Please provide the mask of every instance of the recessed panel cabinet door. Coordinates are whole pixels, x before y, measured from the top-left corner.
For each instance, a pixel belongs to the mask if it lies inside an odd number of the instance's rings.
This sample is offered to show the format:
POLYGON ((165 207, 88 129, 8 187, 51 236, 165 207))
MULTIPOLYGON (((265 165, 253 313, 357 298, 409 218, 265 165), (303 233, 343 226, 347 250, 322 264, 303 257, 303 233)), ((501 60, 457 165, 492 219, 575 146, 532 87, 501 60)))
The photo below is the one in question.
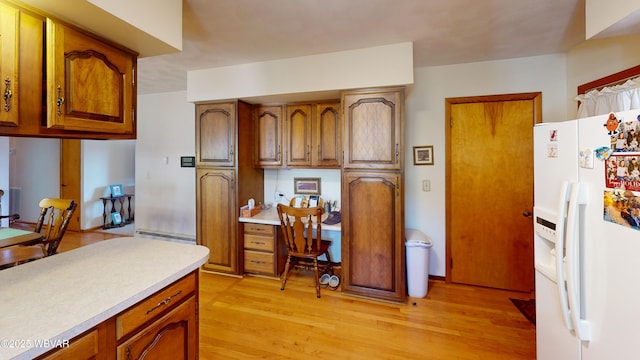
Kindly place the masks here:
POLYGON ((197 235, 198 244, 208 247, 210 252, 208 261, 204 264, 204 268, 209 270, 235 274, 239 273, 239 257, 237 241, 237 225, 238 213, 236 203, 236 181, 235 170, 227 170, 199 168, 196 171, 197 180, 196 193, 197 209, 196 213, 197 235))
POLYGON ((19 124, 18 107, 18 58, 19 50, 18 45, 19 37, 20 11, 16 8, 0 3, 0 91, 2 94, 2 103, 0 109, 0 125, 16 126, 19 124))
POLYGON ((314 142, 312 151, 312 155, 316 152, 312 158, 314 167, 326 167, 339 168, 341 163, 341 131, 342 127, 341 116, 340 101, 333 103, 323 103, 315 105, 314 122, 314 142))
POLYGON ((356 169, 398 170, 402 169, 402 150, 401 146, 402 132, 402 106, 404 102, 402 89, 389 89, 387 90, 357 91, 343 93, 344 118, 344 157, 343 168, 356 169))
POLYGON ((217 103, 213 104, 196 104, 196 166, 235 166, 236 142, 236 107, 235 103, 217 103))
POLYGON ((281 167, 283 164, 282 150, 283 128, 282 124, 283 106, 257 106, 254 110, 254 122, 253 129, 255 137, 254 142, 254 166, 259 167, 281 167))
POLYGON ((286 152, 287 166, 298 166, 309 167, 311 163, 312 119, 311 104, 301 104, 299 105, 288 105, 286 108, 286 152))
POLYGON ((67 26, 47 19, 46 29, 47 45, 47 128, 109 133, 135 133, 135 100, 136 96, 135 81, 136 54, 107 44, 67 26))
POLYGON ((405 297, 404 241, 403 216, 403 193, 401 187, 401 175, 397 173, 347 171, 343 173, 342 190, 342 256, 345 260, 343 270, 343 292, 392 301, 403 301, 405 297))

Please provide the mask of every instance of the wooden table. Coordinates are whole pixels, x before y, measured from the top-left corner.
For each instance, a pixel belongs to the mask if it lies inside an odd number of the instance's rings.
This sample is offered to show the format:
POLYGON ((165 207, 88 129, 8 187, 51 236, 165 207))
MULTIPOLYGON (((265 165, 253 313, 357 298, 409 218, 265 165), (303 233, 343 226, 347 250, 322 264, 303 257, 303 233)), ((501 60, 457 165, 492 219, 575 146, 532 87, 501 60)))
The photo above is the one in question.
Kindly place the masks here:
POLYGON ((135 195, 131 194, 124 194, 124 195, 105 197, 101 197, 103 204, 103 229, 107 229, 116 227, 120 227, 130 223, 134 220, 131 208, 131 198, 135 195), (114 211, 120 214, 120 222, 116 223, 111 215, 114 211), (127 212, 125 217, 125 199, 127 199, 127 212), (116 204, 119 204, 119 209, 117 209, 116 204))
POLYGON ((16 245, 26 245, 33 244, 39 242, 42 238, 42 234, 34 232, 25 230, 10 228, 0 228, 0 248, 16 245))

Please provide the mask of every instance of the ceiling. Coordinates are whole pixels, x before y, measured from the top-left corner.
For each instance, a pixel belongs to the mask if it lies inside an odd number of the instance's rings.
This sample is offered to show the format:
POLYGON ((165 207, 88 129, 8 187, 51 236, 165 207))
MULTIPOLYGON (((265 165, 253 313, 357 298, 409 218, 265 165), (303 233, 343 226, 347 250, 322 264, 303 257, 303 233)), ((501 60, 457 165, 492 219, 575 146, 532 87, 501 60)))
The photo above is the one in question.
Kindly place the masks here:
POLYGON ((299 0, 183 0, 183 52, 138 59, 138 94, 145 94, 187 90, 186 71, 273 60, 370 47, 410 41, 414 43, 414 67, 434 66, 523 57, 565 52, 585 39, 585 0, 299 0))

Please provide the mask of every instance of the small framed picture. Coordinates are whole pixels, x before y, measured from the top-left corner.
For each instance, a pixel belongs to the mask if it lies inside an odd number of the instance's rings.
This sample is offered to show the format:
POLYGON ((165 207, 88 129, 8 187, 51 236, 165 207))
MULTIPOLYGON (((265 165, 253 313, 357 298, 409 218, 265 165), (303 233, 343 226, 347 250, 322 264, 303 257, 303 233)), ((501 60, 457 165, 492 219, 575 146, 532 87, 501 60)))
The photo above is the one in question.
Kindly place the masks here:
POLYGON ((111 193, 111 197, 116 197, 124 195, 123 193, 123 189, 121 184, 112 184, 114 185, 110 185, 111 193))
POLYGON ((120 225, 122 222, 121 214, 118 212, 112 212, 111 215, 112 221, 114 225, 120 225))
POLYGON ((414 146, 413 149, 414 165, 434 165, 433 150, 433 145, 429 145, 427 146, 414 146))
POLYGON ((294 178, 294 194, 303 194, 316 195, 320 195, 320 185, 321 181, 320 178, 294 178))

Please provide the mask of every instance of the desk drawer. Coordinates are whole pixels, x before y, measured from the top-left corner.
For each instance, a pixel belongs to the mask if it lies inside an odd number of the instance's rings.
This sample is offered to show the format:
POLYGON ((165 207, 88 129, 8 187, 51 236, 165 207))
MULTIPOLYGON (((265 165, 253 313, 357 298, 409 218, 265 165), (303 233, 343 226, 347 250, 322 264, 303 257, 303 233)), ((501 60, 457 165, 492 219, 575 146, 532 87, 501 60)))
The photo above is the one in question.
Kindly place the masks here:
POLYGON ((244 267, 246 272, 255 273, 261 273, 276 276, 274 269, 274 254, 272 253, 259 252, 246 250, 244 252, 244 267))
POLYGON ((193 273, 154 294, 130 308, 116 317, 116 336, 118 340, 148 321, 174 307, 178 302, 194 293, 196 288, 197 273, 193 273))
POLYGON ((247 233, 255 234, 259 234, 267 236, 273 236, 274 232, 274 225, 263 224, 251 223, 245 223, 244 226, 244 232, 247 233))
POLYGON ((265 236, 248 234, 245 234, 244 239, 244 248, 248 249, 273 252, 274 250, 274 241, 273 236, 269 237, 265 236))

